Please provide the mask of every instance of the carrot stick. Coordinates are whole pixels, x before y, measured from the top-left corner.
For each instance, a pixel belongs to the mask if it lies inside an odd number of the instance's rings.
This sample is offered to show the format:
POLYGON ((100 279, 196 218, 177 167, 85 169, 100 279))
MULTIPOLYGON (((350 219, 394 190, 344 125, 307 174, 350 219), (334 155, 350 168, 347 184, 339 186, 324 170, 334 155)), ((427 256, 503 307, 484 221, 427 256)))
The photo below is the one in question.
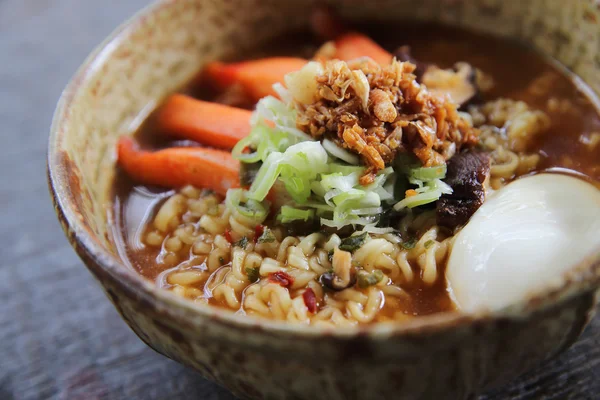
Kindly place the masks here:
POLYGON ((157 120, 160 129, 175 137, 192 140, 205 145, 229 150, 233 148, 238 141, 247 136, 250 130, 250 111, 225 105, 197 100, 185 95, 177 94, 168 98, 166 102, 159 110, 157 120))
POLYGON ((239 187, 239 163, 227 152, 208 148, 190 147, 176 147, 152 152, 140 150, 131 137, 121 137, 118 143, 118 163, 129 176, 142 183, 170 187, 180 187, 190 184, 200 188, 211 189, 224 196, 228 189, 234 187, 239 187))
POLYGON ((390 63, 392 59, 392 55, 367 36, 359 33, 352 32, 343 35, 337 39, 335 43, 336 47, 336 52, 335 57, 345 61, 367 56, 371 58, 379 64, 386 65, 390 63))
POLYGON ((272 57, 261 59, 227 64, 219 62, 213 62, 208 64, 205 70, 206 75, 218 88, 223 89, 235 84, 241 85, 245 92, 255 101, 267 95, 277 95, 271 86, 275 83, 282 82, 285 74, 301 69, 308 61, 304 59, 289 57, 272 57))

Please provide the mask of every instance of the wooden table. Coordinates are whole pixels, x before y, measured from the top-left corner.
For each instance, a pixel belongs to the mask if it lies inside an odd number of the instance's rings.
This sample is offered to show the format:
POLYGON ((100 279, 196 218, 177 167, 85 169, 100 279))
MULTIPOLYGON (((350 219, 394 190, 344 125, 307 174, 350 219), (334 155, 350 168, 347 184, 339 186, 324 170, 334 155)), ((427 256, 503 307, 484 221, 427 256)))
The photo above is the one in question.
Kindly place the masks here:
MULTIPOLYGON (((0 0, 0 133, 2 137, 0 149, 0 220, 2 225, 0 255, 0 400, 23 399, 193 399, 232 399, 226 391, 205 380, 194 372, 152 351, 130 331, 67 243, 53 213, 45 180, 45 161, 48 132, 54 106, 65 84, 88 53, 121 22, 147 3, 147 0, 0 0)), ((596 318, 580 340, 565 354, 501 390, 490 393, 481 399, 600 399, 600 319, 596 318)))

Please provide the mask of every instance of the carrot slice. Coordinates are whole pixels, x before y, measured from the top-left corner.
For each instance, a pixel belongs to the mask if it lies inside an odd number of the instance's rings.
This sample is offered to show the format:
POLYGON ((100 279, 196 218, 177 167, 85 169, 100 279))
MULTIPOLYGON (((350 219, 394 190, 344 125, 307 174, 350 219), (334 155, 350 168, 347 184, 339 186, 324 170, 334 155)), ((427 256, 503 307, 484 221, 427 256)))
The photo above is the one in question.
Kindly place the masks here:
POLYGON ((118 143, 118 163, 123 170, 134 179, 143 183, 168 187, 180 187, 191 184, 197 187, 211 189, 224 196, 228 189, 234 187, 239 187, 239 163, 227 152, 208 148, 190 147, 176 147, 152 152, 140 150, 131 137, 121 137, 118 143))
POLYGON ((343 35, 335 41, 336 49, 335 57, 345 61, 367 56, 371 58, 379 64, 386 65, 390 63, 392 59, 392 55, 367 36, 356 32, 352 32, 343 35))
POLYGON ((166 102, 158 111, 157 122, 161 130, 168 134, 179 138, 192 140, 205 145, 229 150, 233 148, 238 141, 247 136, 250 130, 250 111, 225 105, 197 100, 185 95, 177 94, 168 98, 166 102))
POLYGON ((299 70, 308 62, 304 59, 291 57, 272 57, 261 59, 227 64, 220 62, 212 62, 207 65, 205 71, 206 75, 218 88, 223 89, 235 84, 241 85, 245 92, 256 101, 261 98, 268 95, 277 95, 271 86, 275 83, 283 82, 283 78, 287 73, 299 70))

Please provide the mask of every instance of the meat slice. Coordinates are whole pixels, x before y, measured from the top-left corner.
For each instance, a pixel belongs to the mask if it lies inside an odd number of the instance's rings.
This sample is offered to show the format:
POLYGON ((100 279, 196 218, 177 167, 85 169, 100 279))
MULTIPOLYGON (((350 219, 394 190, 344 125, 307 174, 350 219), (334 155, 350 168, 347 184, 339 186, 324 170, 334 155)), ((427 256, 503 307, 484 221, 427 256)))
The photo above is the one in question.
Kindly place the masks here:
POLYGON ((488 153, 470 150, 465 152, 459 153, 450 159, 447 164, 447 172, 445 182, 452 187, 453 193, 447 195, 443 195, 438 201, 436 207, 437 224, 453 230, 464 225, 483 203, 485 199, 485 192, 484 183, 488 179, 490 172, 490 158, 488 153))

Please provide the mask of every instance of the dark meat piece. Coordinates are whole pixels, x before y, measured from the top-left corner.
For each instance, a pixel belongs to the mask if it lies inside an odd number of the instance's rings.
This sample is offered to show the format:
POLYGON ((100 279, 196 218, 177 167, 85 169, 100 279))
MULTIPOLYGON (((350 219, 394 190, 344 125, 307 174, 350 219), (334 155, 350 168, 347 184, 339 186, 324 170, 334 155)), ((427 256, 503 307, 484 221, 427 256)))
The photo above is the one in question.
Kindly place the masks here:
POLYGON ((438 225, 445 227, 453 231, 467 223, 471 217, 481 205, 483 201, 475 200, 452 199, 445 197, 438 199, 437 206, 437 221, 438 225))
POLYGON ((453 188, 453 192, 450 196, 462 199, 479 199, 483 200, 485 196, 483 185, 484 181, 488 178, 490 171, 490 157, 488 153, 474 150, 469 150, 455 155, 447 162, 447 170, 445 182, 453 188))
POLYGON ((485 199, 485 194, 484 183, 489 176, 490 170, 490 158, 487 153, 472 151, 467 151, 455 155, 447 162, 447 172, 445 182, 452 187, 454 193, 447 195, 443 195, 438 201, 436 207, 437 224, 453 230, 467 223, 470 218, 482 204, 485 199))

